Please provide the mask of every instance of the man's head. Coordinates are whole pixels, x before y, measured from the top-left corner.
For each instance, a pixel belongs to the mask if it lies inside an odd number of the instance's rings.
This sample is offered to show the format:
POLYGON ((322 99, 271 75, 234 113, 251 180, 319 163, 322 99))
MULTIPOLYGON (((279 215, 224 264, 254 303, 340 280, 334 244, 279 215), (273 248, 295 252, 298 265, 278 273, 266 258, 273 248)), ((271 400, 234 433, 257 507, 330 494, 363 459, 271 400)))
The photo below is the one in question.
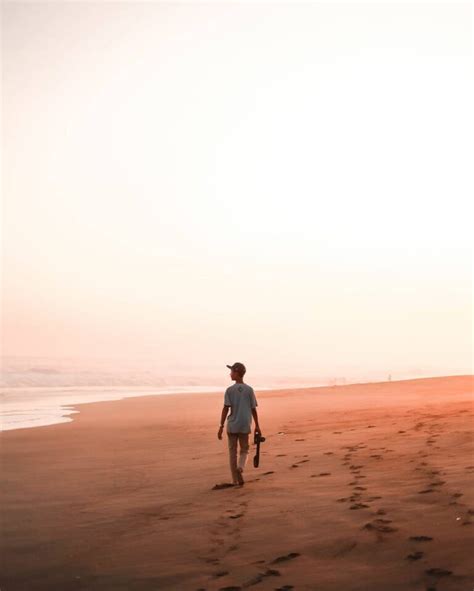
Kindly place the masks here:
POLYGON ((231 370, 230 375, 231 379, 233 380, 242 379, 246 372, 246 368, 244 364, 239 362, 237 362, 232 365, 225 365, 231 370))

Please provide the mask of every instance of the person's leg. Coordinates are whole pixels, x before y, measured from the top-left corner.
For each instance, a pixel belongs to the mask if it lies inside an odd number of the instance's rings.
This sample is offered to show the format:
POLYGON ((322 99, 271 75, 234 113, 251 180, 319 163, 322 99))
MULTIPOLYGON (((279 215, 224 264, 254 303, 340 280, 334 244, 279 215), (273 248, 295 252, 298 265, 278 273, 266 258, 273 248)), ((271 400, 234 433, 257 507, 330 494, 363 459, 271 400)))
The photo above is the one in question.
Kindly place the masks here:
POLYGON ((233 433, 227 433, 228 438, 229 460, 230 467, 232 478, 233 483, 238 483, 237 470, 237 449, 238 435, 233 433))
POLYGON ((249 452, 249 433, 239 433, 239 438, 240 450, 238 468, 242 471, 244 470, 247 460, 249 452))

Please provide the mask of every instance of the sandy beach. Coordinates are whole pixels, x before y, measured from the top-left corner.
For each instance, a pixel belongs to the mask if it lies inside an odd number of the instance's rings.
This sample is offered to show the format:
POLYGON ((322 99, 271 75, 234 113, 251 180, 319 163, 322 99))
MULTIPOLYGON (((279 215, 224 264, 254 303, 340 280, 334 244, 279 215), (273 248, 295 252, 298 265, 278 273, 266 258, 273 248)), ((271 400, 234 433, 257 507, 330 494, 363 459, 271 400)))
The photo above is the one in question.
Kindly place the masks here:
POLYGON ((2 591, 189 590, 291 590, 350 591, 471 590, 474 585, 474 479, 472 375, 340 386, 256 392, 262 432, 266 436, 259 469, 252 466, 253 444, 245 473, 245 486, 213 491, 213 485, 229 481, 227 442, 216 437, 223 398, 220 394, 152 396, 80 405, 71 423, 1 433, 2 591))

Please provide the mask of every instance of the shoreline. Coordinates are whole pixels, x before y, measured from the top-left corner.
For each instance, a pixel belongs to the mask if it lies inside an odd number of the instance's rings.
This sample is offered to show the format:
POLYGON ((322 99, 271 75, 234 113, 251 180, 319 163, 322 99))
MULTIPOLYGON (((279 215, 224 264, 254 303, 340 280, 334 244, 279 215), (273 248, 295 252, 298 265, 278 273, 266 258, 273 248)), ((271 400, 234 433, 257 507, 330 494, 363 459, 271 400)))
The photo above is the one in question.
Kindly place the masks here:
MULTIPOLYGON (((152 396, 189 395, 193 396, 210 393, 219 394, 225 390, 221 386, 171 386, 163 387, 162 391, 147 386, 137 387, 98 387, 56 387, 52 388, 44 387, 17 388, 17 393, 13 387, 7 392, 0 391, 0 432, 5 432, 22 429, 37 428, 72 422, 74 418, 70 416, 81 412, 74 407, 101 402, 116 402, 131 398, 139 398, 152 396), (26 401, 20 397, 23 393, 44 395, 26 401), (23 420, 15 420, 10 417, 22 416, 23 420), (92 400, 86 400, 87 396, 91 396, 92 400), (11 419, 4 422, 5 417, 9 417, 11 419), (4 399, 10 394, 10 400, 4 399)), ((259 389, 261 391, 272 390, 273 386, 266 386, 259 389)))
MULTIPOLYGON (((137 399, 160 396, 179 396, 217 394, 224 393, 227 386, 183 386, 183 388, 196 388, 195 392, 172 390, 179 387, 166 387, 164 392, 152 392, 148 394, 132 393, 127 396, 122 394, 121 389, 133 392, 140 389, 140 387, 111 387, 107 386, 69 387, 58 386, 53 388, 43 387, 26 387, 8 388, 11 392, 15 390, 36 392, 41 390, 45 393, 56 392, 77 392, 79 398, 82 391, 95 393, 98 389, 102 393, 112 397, 99 400, 72 402, 57 402, 54 408, 46 407, 50 413, 54 412, 54 417, 41 419, 32 418, 28 421, 40 420, 47 421, 40 424, 28 424, 11 428, 7 425, 7 429, 0 423, 0 433, 28 429, 35 429, 73 422, 74 416, 79 414, 82 406, 106 402, 119 402, 130 398, 137 399)), ((385 381, 367 382, 355 382, 344 384, 322 385, 310 385, 290 387, 286 386, 279 388, 271 386, 255 387, 256 392, 304 391, 318 389, 326 389, 345 388, 353 386, 367 386, 441 379, 461 377, 469 377, 470 374, 457 374, 445 376, 433 376, 385 381)), ((147 386, 142 387, 148 391, 154 389, 147 386)), ((0 388, 1 395, 6 388, 0 388)))

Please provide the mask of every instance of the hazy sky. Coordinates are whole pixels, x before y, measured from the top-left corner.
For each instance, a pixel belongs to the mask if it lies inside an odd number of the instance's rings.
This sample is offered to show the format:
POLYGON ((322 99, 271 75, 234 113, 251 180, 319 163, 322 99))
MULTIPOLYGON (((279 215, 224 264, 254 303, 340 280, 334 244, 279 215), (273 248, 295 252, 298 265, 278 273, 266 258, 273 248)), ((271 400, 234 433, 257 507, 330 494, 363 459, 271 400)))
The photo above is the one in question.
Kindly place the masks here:
POLYGON ((215 367, 238 360, 255 370, 300 373, 396 371, 424 368, 428 374, 472 372, 472 255, 470 251, 473 141, 472 11, 470 2, 377 4, 21 3, 2 3, 3 118, 3 354, 153 359, 165 367, 180 365, 215 367))

